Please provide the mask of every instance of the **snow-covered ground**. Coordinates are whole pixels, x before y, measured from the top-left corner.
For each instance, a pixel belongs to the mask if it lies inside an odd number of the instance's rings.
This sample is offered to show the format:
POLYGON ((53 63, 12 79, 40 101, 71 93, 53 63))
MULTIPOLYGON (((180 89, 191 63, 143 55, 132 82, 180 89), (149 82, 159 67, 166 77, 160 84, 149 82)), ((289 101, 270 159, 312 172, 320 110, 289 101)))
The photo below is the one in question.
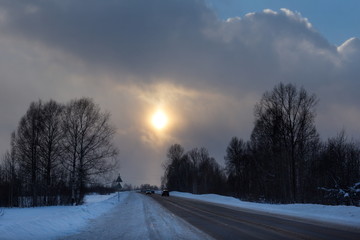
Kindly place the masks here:
POLYGON ((194 194, 178 192, 171 192, 171 196, 176 196, 193 199, 204 201, 236 207, 244 208, 269 213, 290 216, 324 222, 359 228, 360 230, 360 207, 348 206, 331 206, 315 204, 268 204, 248 202, 242 201, 236 198, 212 194, 194 195, 194 194))
POLYGON ((85 200, 85 204, 81 206, 55 206, 47 207, 25 208, 4 208, 4 216, 0 216, 0 240, 11 239, 17 240, 24 239, 54 239, 69 234, 74 233, 79 229, 85 227, 88 220, 95 218, 108 211, 117 204, 118 199, 116 194, 105 195, 104 196, 94 195, 87 196, 85 200))
POLYGON ((110 211, 96 219, 91 221, 87 227, 83 229, 77 234, 64 237, 63 240, 96 240, 103 239, 142 240, 159 240, 178 239, 201 240, 212 239, 188 223, 167 211, 158 203, 150 197, 146 195, 132 192, 128 192, 127 194, 124 194, 122 202, 110 211))
POLYGON ((84 239, 89 240, 94 239, 117 239, 120 235, 120 239, 193 239, 207 239, 207 236, 183 220, 173 215, 148 196, 134 192, 121 192, 119 200, 117 194, 101 196, 102 195, 92 195, 86 196, 86 203, 82 206, 63 206, 28 208, 5 208, 5 214, 0 217, 0 240, 16 240, 35 239, 39 240, 58 239, 84 239))
MULTIPOLYGON (((121 192, 119 202, 117 194, 107 195, 91 195, 86 197, 86 204, 79 206, 64 206, 29 208, 4 208, 4 215, 0 217, 0 240, 43 239, 68 239, 69 236, 74 235, 73 239, 90 239, 96 231, 107 231, 103 234, 110 234, 108 229, 116 229, 116 233, 124 239, 171 239, 174 235, 178 239, 202 239, 207 238, 200 232, 193 228, 188 224, 167 211, 153 200, 147 196, 133 192, 121 192), (111 224, 116 224, 113 228, 111 224)), ((263 204, 244 202, 234 198, 211 194, 195 195, 187 193, 171 192, 171 196, 177 196, 233 206, 276 214, 280 214, 304 218, 339 224, 360 228, 360 208, 348 206, 329 206, 310 204, 263 204)))

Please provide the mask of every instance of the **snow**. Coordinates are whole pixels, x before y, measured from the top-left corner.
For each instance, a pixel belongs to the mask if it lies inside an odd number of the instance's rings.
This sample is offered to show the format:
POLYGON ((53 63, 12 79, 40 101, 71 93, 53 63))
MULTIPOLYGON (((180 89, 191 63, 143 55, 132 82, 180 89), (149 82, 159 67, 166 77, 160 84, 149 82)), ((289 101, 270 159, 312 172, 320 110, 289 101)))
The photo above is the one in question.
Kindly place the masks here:
POLYGON ((146 195, 133 192, 131 192, 122 197, 123 201, 110 211, 97 219, 91 222, 87 228, 74 235, 65 237, 64 240, 87 240, 110 239, 119 239, 130 240, 137 239, 145 240, 149 239, 153 240, 182 239, 195 239, 193 240, 212 239, 195 228, 188 223, 165 210, 163 207, 150 197, 146 195))
MULTIPOLYGON (((151 198, 145 195, 133 192, 121 192, 119 201, 117 193, 110 195, 90 195, 85 197, 86 203, 81 206, 63 206, 28 208, 4 208, 4 215, 0 216, 0 240, 45 239, 88 239, 97 239, 99 233, 105 239, 115 239, 115 235, 121 239, 207 239, 207 236, 184 221, 166 210, 151 198)), ((273 214, 278 214, 330 223, 340 224, 352 227, 360 228, 360 208, 351 206, 329 206, 313 204, 265 204, 245 202, 235 198, 212 194, 196 195, 188 193, 172 192, 169 195, 188 198, 252 210, 273 214)))
POLYGON ((121 192, 119 200, 117 194, 107 195, 103 196, 99 195, 95 195, 85 196, 86 203, 81 206, 61 206, 29 208, 5 208, 5 214, 0 217, 0 240, 11 240, 34 239, 40 240, 51 239, 84 239, 88 240, 95 239, 99 239, 99 235, 103 239, 184 239, 211 239, 206 235, 199 231, 183 220, 175 216, 167 211, 150 197, 134 192, 121 192))
POLYGON ((188 193, 178 192, 171 192, 171 196, 175 196, 187 198, 209 202, 213 203, 242 208, 269 213, 301 218, 303 219, 341 225, 345 226, 354 227, 360 229, 360 207, 350 206, 332 206, 316 204, 271 204, 247 202, 235 198, 213 194, 208 194, 196 195, 188 193))
POLYGON ((68 234, 74 233, 79 229, 85 227, 88 220, 95 218, 108 211, 116 205, 117 201, 116 193, 111 195, 99 196, 95 195, 87 196, 85 200, 86 204, 79 206, 55 206, 47 207, 25 208, 4 208, 4 216, 0 216, 0 239, 8 240, 35 239, 53 239, 68 234))

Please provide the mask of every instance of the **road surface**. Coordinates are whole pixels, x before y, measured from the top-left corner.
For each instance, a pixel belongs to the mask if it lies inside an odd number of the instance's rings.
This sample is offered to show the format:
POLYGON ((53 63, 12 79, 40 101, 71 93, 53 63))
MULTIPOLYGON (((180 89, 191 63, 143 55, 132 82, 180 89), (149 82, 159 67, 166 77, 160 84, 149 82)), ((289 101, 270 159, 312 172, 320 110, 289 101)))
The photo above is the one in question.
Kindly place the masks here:
POLYGON ((311 222, 299 219, 276 215, 278 216, 257 212, 253 212, 249 210, 225 206, 177 197, 163 197, 154 193, 150 197, 156 200, 164 207, 202 231, 215 239, 269 239, 279 240, 284 239, 335 240, 360 240, 360 230, 321 223, 311 222))
POLYGON ((174 239, 205 240, 211 240, 211 238, 188 223, 180 218, 176 217, 165 209, 154 200, 143 194, 133 192, 129 192, 112 210, 97 218, 90 221, 88 225, 79 232, 73 235, 68 235, 58 240, 165 240, 174 239))

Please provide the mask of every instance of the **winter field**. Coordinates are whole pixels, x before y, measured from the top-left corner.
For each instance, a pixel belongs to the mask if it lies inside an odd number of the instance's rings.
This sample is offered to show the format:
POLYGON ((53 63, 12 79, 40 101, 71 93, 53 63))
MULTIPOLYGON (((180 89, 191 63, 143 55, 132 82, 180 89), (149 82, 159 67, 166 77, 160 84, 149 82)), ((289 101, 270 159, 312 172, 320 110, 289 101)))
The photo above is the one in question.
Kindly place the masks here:
MULTIPOLYGON (((147 196, 133 192, 121 192, 119 200, 117 194, 107 195, 90 195, 86 197, 86 203, 81 206, 64 206, 29 208, 4 208, 4 213, 0 218, 0 240, 39 239, 59 239, 85 231, 87 226, 92 226, 88 229, 100 227, 115 230, 117 235, 125 239, 151 239, 155 237, 159 239, 170 239, 175 237, 181 239, 202 239, 207 238, 201 232, 193 228, 188 224, 165 210, 153 200, 147 196), (102 224, 96 223, 97 218, 101 222, 105 219, 107 223, 102 224), (108 224, 113 224, 115 228, 108 224)), ((334 223, 352 227, 360 228, 360 208, 349 206, 329 206, 310 204, 288 204, 284 205, 272 204, 264 204, 244 202, 237 199, 213 194, 195 195, 187 193, 171 192, 171 196, 177 196, 205 201, 269 213, 286 215, 330 223, 334 223)), ((91 237, 91 231, 86 230, 91 237)), ((110 230, 105 232, 110 235, 110 230)))

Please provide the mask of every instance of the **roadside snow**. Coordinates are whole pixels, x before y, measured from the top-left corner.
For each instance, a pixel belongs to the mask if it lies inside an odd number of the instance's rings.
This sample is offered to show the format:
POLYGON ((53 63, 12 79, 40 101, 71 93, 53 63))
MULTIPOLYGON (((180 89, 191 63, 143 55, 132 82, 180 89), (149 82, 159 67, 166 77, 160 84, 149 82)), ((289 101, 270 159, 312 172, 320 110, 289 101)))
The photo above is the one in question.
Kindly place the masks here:
POLYGON ((171 192, 170 195, 214 203, 243 208, 275 214, 298 217, 300 218, 319 221, 327 223, 332 223, 351 227, 360 228, 360 207, 348 206, 331 206, 315 204, 267 204, 248 202, 242 201, 233 197, 229 197, 213 194, 194 195, 194 194, 179 192, 171 192))
POLYGON ((16 240, 35 239, 39 240, 58 239, 75 240, 119 239, 129 240, 136 239, 147 240, 157 239, 161 240, 174 239, 210 239, 209 237, 186 222, 167 211, 150 197, 134 192, 120 192, 120 202, 116 194, 102 196, 98 195, 91 195, 86 197, 86 203, 82 206, 64 206, 29 208, 5 208, 5 214, 0 217, 0 240, 16 240))
POLYGON ((212 239, 188 223, 167 211, 160 205, 150 197, 143 194, 133 192, 129 192, 126 196, 122 196, 123 200, 122 203, 118 205, 110 211, 96 219, 90 222, 88 226, 80 231, 79 233, 71 236, 65 236, 63 240, 88 240, 111 239, 134 240, 134 239, 145 240, 157 240, 180 239, 199 240, 212 239))
POLYGON ((84 201, 86 204, 100 202, 108 199, 113 197, 117 197, 117 193, 112 193, 114 194, 104 195, 94 194, 86 195, 84 199, 84 201))
POLYGON ((63 235, 77 232, 79 229, 84 227, 89 220, 97 217, 114 207, 118 200, 116 194, 100 196, 95 195, 87 196, 85 205, 79 206, 57 206, 47 207, 25 208, 4 208, 4 216, 0 216, 0 239, 5 240, 38 239, 38 240, 47 239, 54 239, 63 235))
MULTIPOLYGON (((88 240, 95 239, 118 239, 142 239, 204 239, 208 237, 181 219, 166 210, 152 199, 147 196, 133 192, 121 192, 119 202, 117 194, 101 196, 97 195, 86 196, 86 203, 81 206, 64 206, 29 208, 4 208, 4 215, 0 217, 0 240, 8 240, 35 239, 39 240, 52 239, 84 239, 88 240)), ((194 199, 236 207, 244 208, 268 213, 299 217, 305 219, 316 220, 328 223, 333 223, 353 227, 360 228, 360 208, 349 206, 328 206, 312 204, 261 204, 241 201, 235 198, 212 194, 198 195, 171 191, 170 195, 194 199)))

